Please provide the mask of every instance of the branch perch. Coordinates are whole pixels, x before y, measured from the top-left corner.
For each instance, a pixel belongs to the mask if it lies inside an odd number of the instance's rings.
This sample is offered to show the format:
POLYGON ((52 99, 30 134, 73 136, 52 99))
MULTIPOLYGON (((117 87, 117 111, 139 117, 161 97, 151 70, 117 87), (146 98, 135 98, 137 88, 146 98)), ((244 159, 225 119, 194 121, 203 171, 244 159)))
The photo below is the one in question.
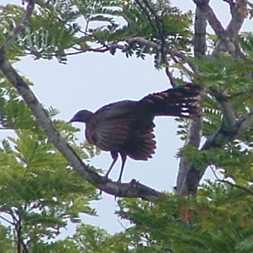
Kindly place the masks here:
POLYGON ((71 147, 54 127, 48 116, 46 112, 39 101, 33 93, 26 82, 23 79, 12 66, 5 57, 3 49, 0 53, 0 69, 3 74, 10 82, 14 86, 18 92, 22 97, 32 112, 37 121, 38 125, 42 128, 48 137, 49 141, 59 150, 73 168, 76 171, 86 180, 100 190, 118 197, 138 197, 151 200, 151 199, 156 198, 163 194, 134 180, 129 183, 122 183, 114 182, 98 174, 92 170, 82 161, 71 147))

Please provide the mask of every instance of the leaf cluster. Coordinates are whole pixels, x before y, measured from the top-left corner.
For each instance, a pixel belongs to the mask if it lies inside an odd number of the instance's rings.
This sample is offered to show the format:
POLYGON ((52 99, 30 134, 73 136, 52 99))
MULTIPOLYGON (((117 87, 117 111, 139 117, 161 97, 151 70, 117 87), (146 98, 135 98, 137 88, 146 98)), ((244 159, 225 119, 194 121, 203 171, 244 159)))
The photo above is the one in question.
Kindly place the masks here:
MULTIPOLYGON (((68 221, 76 222, 80 222, 79 213, 94 214, 94 210, 89 207, 89 202, 97 198, 95 189, 81 178, 70 167, 67 162, 62 156, 48 141, 45 135, 40 130, 28 129, 15 130, 15 137, 9 137, 3 141, 0 150, 0 168, 1 172, 0 181, 0 212, 9 220, 9 225, 17 227, 20 222, 22 222, 22 237, 32 244, 40 241, 44 238, 54 238, 59 232, 60 228, 65 227, 68 221)), ((58 123, 58 128, 64 132, 69 140, 73 142, 73 129, 68 126, 58 123)), ((80 156, 86 159, 90 157, 90 152, 80 151, 80 156)))
POLYGON ((252 238, 253 234, 252 225, 252 196, 238 189, 234 188, 219 183, 211 184, 211 183, 203 187, 196 199, 189 198, 187 199, 180 198, 172 194, 159 200, 158 202, 152 204, 138 200, 125 200, 120 203, 121 210, 118 212, 121 217, 130 221, 134 225, 126 232, 127 236, 131 238, 131 252, 169 252, 174 253, 187 252, 230 252, 249 252, 253 250, 252 238))
MULTIPOLYGON (((16 41, 13 45, 16 51, 19 50, 21 55, 33 55, 37 59, 41 58, 48 59, 55 57, 61 62, 65 63, 69 54, 76 54, 95 49, 102 49, 114 54, 115 50, 111 45, 116 44, 121 45, 122 52, 127 56, 135 55, 138 57, 144 58, 146 54, 154 54, 157 67, 161 64, 158 60, 163 57, 162 55, 165 48, 177 48, 181 50, 186 50, 190 44, 191 36, 190 26, 191 24, 191 13, 183 13, 175 7, 171 7, 168 1, 161 0, 153 2, 149 1, 98 0, 100 1, 80 0, 73 0, 71 1, 37 1, 36 8, 26 28, 18 37, 16 41), (156 43, 160 49, 151 47, 137 42, 129 42, 136 36, 156 43)), ((23 9, 19 7, 8 5, 0 14, 0 19, 6 20, 0 28, 3 33, 0 42, 4 40, 15 24, 17 24, 24 13, 23 9)))

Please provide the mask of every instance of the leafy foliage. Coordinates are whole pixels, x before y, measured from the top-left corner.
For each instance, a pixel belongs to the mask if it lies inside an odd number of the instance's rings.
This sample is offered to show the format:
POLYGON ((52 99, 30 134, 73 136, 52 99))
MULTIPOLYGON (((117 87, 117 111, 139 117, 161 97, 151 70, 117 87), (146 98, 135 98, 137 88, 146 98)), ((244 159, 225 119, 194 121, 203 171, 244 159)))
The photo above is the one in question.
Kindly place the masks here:
POLYGON ((251 242, 253 233, 252 228, 252 205, 251 196, 240 190, 229 186, 225 186, 219 183, 215 184, 210 183, 202 188, 197 199, 190 198, 186 199, 179 198, 172 194, 159 200, 156 204, 152 204, 138 200, 129 200, 121 201, 119 215, 123 218, 130 220, 135 225, 127 231, 127 236, 131 238, 132 252, 174 252, 178 253, 182 252, 249 252, 253 249, 251 242))
MULTIPOLYGON (((93 51, 95 44, 97 49, 102 49, 106 50, 111 44, 121 43, 121 50, 128 56, 135 55, 142 58, 147 54, 155 54, 155 60, 160 59, 162 52, 143 45, 137 42, 130 42, 128 39, 136 36, 153 41, 165 48, 173 46, 185 51, 190 44, 191 34, 190 28, 191 20, 191 15, 188 13, 184 14, 178 9, 169 5, 167 1, 162 0, 155 2, 151 2, 147 5, 133 1, 108 0, 104 1, 76 0, 71 1, 47 1, 47 3, 39 0, 36 10, 24 32, 20 35, 15 47, 25 54, 35 55, 36 59, 42 58, 49 59, 56 57, 60 62, 65 63, 67 59, 66 55, 70 54, 81 53, 87 51, 93 51), (159 22, 159 27, 155 24, 159 22)), ((17 23, 24 12, 22 9, 12 5, 8 5, 0 14, 0 18, 7 20, 0 28, 0 30, 5 31, 2 36, 2 42, 10 29, 17 23), (20 15, 15 15, 17 11, 20 15)), ((110 51, 113 55, 116 50, 112 48, 110 51)), ((164 62, 156 62, 157 66, 164 62)))
POLYGON ((93 214, 94 210, 90 209, 88 205, 89 201, 95 198, 95 193, 93 188, 82 180, 76 173, 71 170, 63 157, 53 149, 52 145, 48 143, 44 136, 34 134, 29 130, 20 130, 16 132, 17 139, 10 137, 4 144, 0 154, 1 168, 2 173, 0 180, 1 190, 1 196, 0 210, 10 216, 11 223, 15 223, 16 219, 22 221, 23 237, 34 241, 41 239, 45 236, 49 238, 53 237, 58 233, 60 228, 65 226, 70 218, 73 222, 78 217, 80 212, 93 214))
MULTIPOLYGON (((147 0, 91 0, 45 1, 37 0, 33 14, 25 27, 6 52, 8 59, 14 62, 20 60, 22 56, 31 55, 38 59, 56 59, 61 63, 67 63, 68 56, 88 52, 109 52, 112 56, 119 51, 129 57, 134 56, 144 59, 148 55, 154 57, 154 67, 161 69, 166 68, 167 75, 176 73, 173 85, 181 85, 190 81, 202 86, 205 91, 203 102, 202 142, 212 139, 222 130, 223 138, 217 138, 214 146, 209 149, 187 145, 179 152, 179 156, 183 156, 189 160, 194 168, 199 171, 212 168, 215 180, 202 183, 196 197, 178 197, 173 192, 156 201, 151 202, 134 199, 120 200, 118 213, 119 217, 131 222, 131 226, 121 233, 111 235, 102 229, 82 224, 74 235, 61 241, 47 241, 56 237, 69 221, 80 223, 80 213, 94 214, 95 212, 89 205, 90 201, 98 198, 94 188, 81 179, 70 167, 65 159, 58 153, 38 127, 30 111, 21 98, 7 81, 0 75, 0 120, 1 128, 12 129, 13 134, 2 140, 0 148, 0 219, 9 224, 0 227, 0 252, 12 253, 19 240, 32 252, 103 253, 129 252, 134 253, 150 252, 191 253, 216 252, 241 253, 253 252, 253 219, 252 204, 253 160, 252 156, 253 136, 252 120, 253 102, 252 98, 253 92, 252 74, 253 38, 252 32, 244 33, 237 37, 236 45, 243 57, 232 56, 225 51, 216 55, 214 49, 221 38, 212 34, 207 37, 207 55, 196 59, 193 55, 192 12, 184 13, 164 0, 151 1, 147 0), (231 126, 228 122, 224 103, 228 103, 237 124, 231 126), (246 128, 231 137, 231 132, 248 119, 251 120, 246 128)), ((98 153, 95 148, 87 144, 76 144, 75 134, 77 130, 54 118, 57 112, 54 108, 48 108, 47 112, 52 119, 55 127, 59 130, 73 147, 82 159, 87 160, 98 153)), ((0 8, 0 45, 2 45, 10 33, 19 23, 25 13, 24 9, 15 5, 7 5, 0 8)), ((179 124, 178 133, 182 139, 187 141, 189 130, 189 119, 178 119, 179 124)), ((248 3, 249 13, 252 17, 252 4, 248 3)))
MULTIPOLYGON (((7 124, 15 127, 15 137, 9 137, 2 141, 2 146, 0 150, 0 165, 1 169, 0 186, 0 211, 9 222, 10 225, 14 225, 14 232, 17 233, 16 229, 22 224, 22 238, 31 244, 36 243, 46 238, 54 238, 59 232, 60 228, 65 227, 68 221, 76 222, 80 222, 79 215, 81 213, 94 214, 94 210, 89 207, 89 201, 96 199, 95 189, 80 178, 69 166, 66 160, 55 149, 48 141, 46 137, 36 125, 29 111, 13 90, 7 87, 6 90, 2 89, 4 94, 2 101, 7 124)), ((75 145, 75 129, 59 121, 54 124, 76 149, 82 159, 89 159, 94 153, 91 148, 81 149, 75 145)), ((48 111, 52 116, 56 111, 50 108, 48 111)))
POLYGON ((14 249, 13 244, 13 238, 11 238, 10 232, 7 228, 2 225, 0 225, 0 252, 11 253, 12 253, 14 249))

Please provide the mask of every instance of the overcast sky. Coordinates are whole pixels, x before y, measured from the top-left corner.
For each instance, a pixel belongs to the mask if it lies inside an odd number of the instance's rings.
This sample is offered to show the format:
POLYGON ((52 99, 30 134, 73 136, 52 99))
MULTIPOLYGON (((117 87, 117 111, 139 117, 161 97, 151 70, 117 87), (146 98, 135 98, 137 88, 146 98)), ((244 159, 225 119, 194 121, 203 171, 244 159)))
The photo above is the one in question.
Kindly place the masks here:
MULTIPOLYGON (((25 58, 16 65, 19 72, 30 79, 34 84, 33 90, 42 103, 45 107, 52 106, 56 108, 60 111, 58 117, 65 120, 69 120, 77 110, 84 109, 95 110, 107 103, 125 99, 139 99, 149 93, 167 89, 169 86, 169 82, 163 71, 159 71, 154 68, 152 58, 148 58, 144 61, 136 58, 128 58, 118 53, 114 56, 107 54, 86 53, 82 55, 69 58, 67 65, 59 64, 56 60, 48 61, 44 60, 34 61, 30 58, 25 58)), ((183 143, 181 142, 176 134, 176 124, 173 118, 161 118, 155 120, 156 127, 155 130, 157 145, 156 153, 152 159, 148 161, 137 161, 128 159, 125 168, 123 177, 123 181, 127 182, 134 178, 142 183, 146 184, 159 190, 167 191, 171 191, 176 181, 178 162, 176 155, 183 143)), ((121 224, 113 214, 117 206, 114 197, 103 193, 103 200, 94 203, 99 216, 95 218, 90 218, 84 217, 84 222, 89 222, 100 226, 111 232, 122 230, 121 224)), ((222 0, 215 0, 210 2, 218 12, 223 24, 226 24, 229 18, 227 4, 224 4, 222 0)), ((93 159, 91 164, 97 167, 107 169, 112 161, 109 153, 102 152, 100 156, 93 159)), ((190 0, 173 0, 172 3, 184 10, 192 9, 194 12, 194 6, 190 0)), ((116 163, 111 176, 117 180, 118 177, 120 163, 116 163)), ((81 124, 76 124, 82 131, 78 138, 84 139, 84 126, 81 124)), ((14 1, 1 0, 1 4, 12 3, 16 3, 20 5, 21 1, 14 1)), ((244 27, 245 31, 252 29, 248 21, 244 27)))

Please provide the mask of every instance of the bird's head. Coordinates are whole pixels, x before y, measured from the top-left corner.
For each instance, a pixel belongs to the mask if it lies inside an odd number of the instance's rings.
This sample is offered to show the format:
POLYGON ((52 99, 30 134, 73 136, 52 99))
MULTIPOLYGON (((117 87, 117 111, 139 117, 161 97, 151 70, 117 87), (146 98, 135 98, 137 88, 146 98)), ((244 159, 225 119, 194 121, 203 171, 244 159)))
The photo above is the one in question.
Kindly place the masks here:
POLYGON ((72 118, 69 122, 69 123, 76 122, 80 122, 87 123, 89 119, 90 119, 93 114, 91 111, 85 110, 81 110, 77 112, 72 118))

